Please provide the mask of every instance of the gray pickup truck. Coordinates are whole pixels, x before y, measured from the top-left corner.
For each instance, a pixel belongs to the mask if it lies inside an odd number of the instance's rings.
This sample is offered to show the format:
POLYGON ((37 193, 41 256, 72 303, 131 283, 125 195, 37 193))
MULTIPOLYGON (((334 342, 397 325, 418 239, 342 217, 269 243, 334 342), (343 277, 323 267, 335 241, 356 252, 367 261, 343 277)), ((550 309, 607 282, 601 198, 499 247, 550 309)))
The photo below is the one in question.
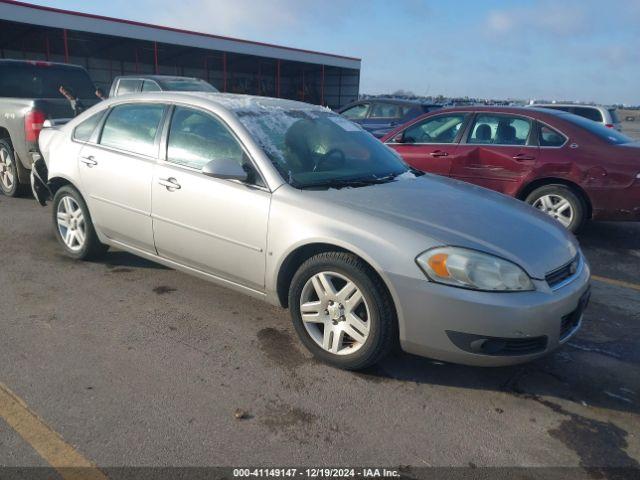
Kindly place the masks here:
POLYGON ((0 189, 5 195, 15 196, 27 190, 30 182, 30 170, 34 162, 39 156, 37 140, 45 120, 66 119, 74 117, 81 106, 87 108, 98 102, 94 85, 87 71, 79 66, 37 61, 0 60, 0 189), (61 86, 78 101, 71 101, 60 92, 61 86))

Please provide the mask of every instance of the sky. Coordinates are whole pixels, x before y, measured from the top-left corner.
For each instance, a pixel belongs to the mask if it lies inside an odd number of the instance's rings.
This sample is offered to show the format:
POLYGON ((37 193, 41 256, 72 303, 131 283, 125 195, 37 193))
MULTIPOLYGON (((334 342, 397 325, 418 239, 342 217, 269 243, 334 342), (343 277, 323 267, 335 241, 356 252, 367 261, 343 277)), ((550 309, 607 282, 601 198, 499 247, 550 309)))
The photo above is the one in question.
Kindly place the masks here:
POLYGON ((392 93, 402 89, 420 95, 466 96, 479 98, 567 100, 606 103, 640 104, 640 0, 265 0, 108 0, 104 1, 66 0, 49 1, 37 0, 31 3, 306 49, 362 58, 361 92, 371 94, 392 93))

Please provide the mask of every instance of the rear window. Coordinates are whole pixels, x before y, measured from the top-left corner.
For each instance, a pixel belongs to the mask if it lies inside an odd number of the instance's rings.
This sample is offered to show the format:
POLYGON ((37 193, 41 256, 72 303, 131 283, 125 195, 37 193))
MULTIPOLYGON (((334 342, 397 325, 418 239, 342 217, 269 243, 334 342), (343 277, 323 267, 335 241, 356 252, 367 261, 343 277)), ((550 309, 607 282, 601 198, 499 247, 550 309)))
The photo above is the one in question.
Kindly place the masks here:
POLYGON ((612 123, 619 123, 620 121, 616 109, 610 109, 608 110, 612 120, 612 123))
POLYGON ((50 64, 45 62, 26 62, 11 64, 0 64, 0 97, 31 98, 64 98, 59 92, 59 87, 63 86, 79 99, 95 99, 95 87, 86 70, 76 67, 50 64))
POLYGON ((195 91, 214 92, 218 92, 218 90, 206 81, 198 79, 181 79, 177 78, 175 79, 167 79, 159 80, 159 84, 163 90, 174 91, 195 91))
POLYGON ((562 114, 562 118, 571 122, 610 144, 624 144, 633 142, 633 140, 627 136, 613 129, 605 127, 603 124, 594 122, 583 117, 575 115, 562 114))
POLYGON ((601 112, 597 108, 581 107, 574 107, 573 112, 575 114, 593 121, 598 122, 602 122, 603 120, 601 112))

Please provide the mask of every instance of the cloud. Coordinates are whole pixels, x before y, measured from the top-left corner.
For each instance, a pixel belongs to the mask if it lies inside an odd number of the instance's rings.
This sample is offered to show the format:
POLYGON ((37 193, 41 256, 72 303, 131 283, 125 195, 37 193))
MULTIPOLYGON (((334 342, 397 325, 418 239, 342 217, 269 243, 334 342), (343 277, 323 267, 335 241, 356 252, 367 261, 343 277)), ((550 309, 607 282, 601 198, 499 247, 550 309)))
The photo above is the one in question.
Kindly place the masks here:
POLYGON ((590 22, 587 18, 587 10, 584 2, 554 2, 546 0, 538 2, 534 5, 525 7, 521 6, 490 11, 485 20, 485 26, 488 32, 499 36, 514 33, 524 33, 551 34, 555 36, 568 36, 587 33, 590 22))

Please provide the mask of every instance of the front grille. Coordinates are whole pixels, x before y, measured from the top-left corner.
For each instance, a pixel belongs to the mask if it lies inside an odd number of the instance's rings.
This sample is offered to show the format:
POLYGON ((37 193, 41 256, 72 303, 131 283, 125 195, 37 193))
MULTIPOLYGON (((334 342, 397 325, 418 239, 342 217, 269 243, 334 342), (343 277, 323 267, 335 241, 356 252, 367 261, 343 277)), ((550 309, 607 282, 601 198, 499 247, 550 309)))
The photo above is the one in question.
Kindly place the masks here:
POLYGON ((549 273, 544 277, 550 287, 553 288, 575 275, 578 270, 580 259, 577 255, 572 261, 561 267, 549 273))

